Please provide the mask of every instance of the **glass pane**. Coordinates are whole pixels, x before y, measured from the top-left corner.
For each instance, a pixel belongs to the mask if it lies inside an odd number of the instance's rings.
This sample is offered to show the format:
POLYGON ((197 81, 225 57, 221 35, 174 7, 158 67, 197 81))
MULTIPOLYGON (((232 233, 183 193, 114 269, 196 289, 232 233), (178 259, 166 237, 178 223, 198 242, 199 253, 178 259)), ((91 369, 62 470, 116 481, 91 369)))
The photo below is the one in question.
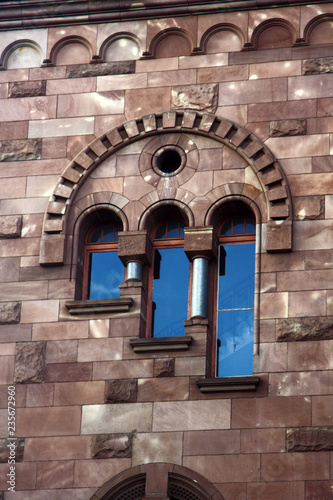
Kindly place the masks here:
POLYGON ((233 219, 233 233, 234 235, 239 234, 244 234, 244 218, 243 216, 239 217, 240 216, 235 216, 233 219))
POLYGON ((115 298, 119 297, 119 284, 124 281, 124 267, 118 256, 117 252, 95 252, 90 254, 90 274, 89 281, 90 285, 89 290, 88 299, 92 300, 95 299, 102 299, 115 298))
POLYGON ((169 248, 167 249, 159 249, 158 251, 161 256, 159 278, 153 280, 153 303, 152 326, 152 333, 154 337, 181 336, 185 334, 184 327, 184 322, 187 318, 188 300, 189 268, 189 262, 183 248, 169 248))
POLYGON ((221 229, 220 235, 230 235, 231 233, 231 219, 228 219, 223 225, 221 229))
POLYGON ((162 239, 166 237, 166 222, 165 222, 161 224, 157 229, 155 236, 156 239, 162 239))
POLYGON ((225 250, 225 258, 221 257, 222 263, 225 267, 224 275, 219 276, 218 289, 218 315, 217 340, 218 344, 217 351, 217 376, 231 376, 252 375, 253 353, 254 291, 255 249, 255 243, 223 245, 220 251, 222 256, 225 250))
POLYGON ((246 218, 246 232, 247 234, 251 234, 255 233, 255 223, 250 219, 246 218))
POLYGON ((179 237, 178 224, 179 221, 177 220, 172 220, 168 222, 168 238, 177 238, 179 237))
POLYGON ((101 242, 101 227, 97 227, 99 228, 96 228, 92 235, 90 239, 90 243, 97 243, 101 242))
POLYGON ((218 312, 218 340, 217 363, 217 375, 221 377, 226 376, 239 376, 252 375, 253 371, 253 336, 254 314, 253 310, 240 311, 235 311, 218 312))
POLYGON ((113 242, 114 240, 114 227, 116 227, 112 224, 107 225, 103 226, 103 242, 113 242))
POLYGON ((218 309, 225 309, 253 307, 254 299, 254 286, 255 252, 255 243, 247 244, 227 244, 222 246, 225 251, 225 275, 219 276, 218 291, 218 309))

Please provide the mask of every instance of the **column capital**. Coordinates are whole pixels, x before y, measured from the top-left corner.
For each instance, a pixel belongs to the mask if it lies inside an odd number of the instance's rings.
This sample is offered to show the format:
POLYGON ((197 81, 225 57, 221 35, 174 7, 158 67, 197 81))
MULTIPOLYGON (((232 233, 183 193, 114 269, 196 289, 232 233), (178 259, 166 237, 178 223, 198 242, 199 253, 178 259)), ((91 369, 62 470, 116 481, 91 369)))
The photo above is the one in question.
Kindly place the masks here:
POLYGON ((213 226, 203 227, 195 227, 185 228, 184 233, 184 249, 186 254, 190 260, 192 260, 197 257, 203 257, 209 260, 216 260, 218 253, 218 239, 213 226))
POLYGON ((146 230, 136 231, 120 232, 119 234, 118 255, 125 266, 129 262, 134 262, 136 261, 141 263, 150 265, 152 258, 152 250, 153 248, 152 241, 148 234, 146 230))

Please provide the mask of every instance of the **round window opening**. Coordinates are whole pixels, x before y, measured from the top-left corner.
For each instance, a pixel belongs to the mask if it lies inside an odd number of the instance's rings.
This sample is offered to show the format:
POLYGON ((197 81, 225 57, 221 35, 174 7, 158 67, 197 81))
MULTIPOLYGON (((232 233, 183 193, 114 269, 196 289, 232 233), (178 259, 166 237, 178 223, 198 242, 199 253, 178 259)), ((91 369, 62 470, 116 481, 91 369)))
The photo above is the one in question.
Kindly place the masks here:
POLYGON ((171 145, 169 146, 165 146, 156 151, 152 159, 152 166, 155 172, 163 176, 169 176, 176 175, 185 166, 186 158, 185 152, 178 146, 171 145))

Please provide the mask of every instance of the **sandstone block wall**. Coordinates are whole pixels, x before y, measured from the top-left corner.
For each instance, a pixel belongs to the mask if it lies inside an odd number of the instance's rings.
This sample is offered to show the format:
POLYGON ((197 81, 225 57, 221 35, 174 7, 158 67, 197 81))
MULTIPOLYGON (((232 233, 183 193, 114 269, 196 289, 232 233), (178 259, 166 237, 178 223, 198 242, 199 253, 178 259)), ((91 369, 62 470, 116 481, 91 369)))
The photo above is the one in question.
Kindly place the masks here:
POLYGON ((0 498, 11 499, 7 483, 7 386, 16 387, 16 436, 20 441, 17 451, 16 500, 71 498, 89 500, 107 480, 133 467, 162 462, 186 467, 210 480, 225 500, 326 499, 332 498, 333 316, 333 3, 171 17, 115 23, 93 23, 6 31, 0 42, 0 399, 0 498), (209 346, 205 325, 187 325, 193 340, 186 350, 136 351, 129 340, 140 336, 140 308, 144 302, 139 288, 123 286, 122 296, 134 297, 128 311, 72 313, 65 305, 77 298, 75 222, 82 212, 96 205, 115 205, 124 215, 125 231, 141 231, 153 204, 174 199, 189 211, 192 226, 204 226, 213 204, 230 195, 246 198, 257 207, 262 216, 256 287, 258 324, 253 374, 261 379, 255 390, 203 392, 195 381, 205 378, 209 346), (155 137, 161 146, 177 141, 188 153, 186 166, 171 185, 154 178, 148 159, 155 137), (259 159, 271 157, 264 167, 259 159))

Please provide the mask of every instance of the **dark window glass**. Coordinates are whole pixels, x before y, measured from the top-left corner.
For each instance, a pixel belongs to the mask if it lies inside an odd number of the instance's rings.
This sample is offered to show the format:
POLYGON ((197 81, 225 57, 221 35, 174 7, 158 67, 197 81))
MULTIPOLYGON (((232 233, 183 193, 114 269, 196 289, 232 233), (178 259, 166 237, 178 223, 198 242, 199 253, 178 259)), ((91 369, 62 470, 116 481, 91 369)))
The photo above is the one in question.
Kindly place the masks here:
POLYGON ((120 297, 119 285, 124 279, 124 267, 118 256, 117 249, 118 251, 118 233, 121 229, 120 225, 111 223, 99 226, 93 229, 88 236, 85 251, 84 283, 83 298, 92 300, 97 299, 106 299, 120 297))
POLYGON ((88 299, 102 299, 115 298, 119 297, 119 284, 124 280, 124 268, 122 263, 118 257, 117 252, 90 252, 90 267, 89 284, 88 299))
POLYGON ((184 322, 187 318, 188 300, 189 270, 189 262, 183 248, 164 248, 155 250, 154 260, 160 265, 156 266, 155 265, 153 283, 152 312, 152 332, 154 337, 177 336, 184 335, 184 322))
POLYGON ((253 336, 254 314, 254 279, 255 257, 255 242, 245 244, 223 244, 221 262, 222 271, 218 281, 217 356, 217 376, 230 376, 253 375, 253 336))

